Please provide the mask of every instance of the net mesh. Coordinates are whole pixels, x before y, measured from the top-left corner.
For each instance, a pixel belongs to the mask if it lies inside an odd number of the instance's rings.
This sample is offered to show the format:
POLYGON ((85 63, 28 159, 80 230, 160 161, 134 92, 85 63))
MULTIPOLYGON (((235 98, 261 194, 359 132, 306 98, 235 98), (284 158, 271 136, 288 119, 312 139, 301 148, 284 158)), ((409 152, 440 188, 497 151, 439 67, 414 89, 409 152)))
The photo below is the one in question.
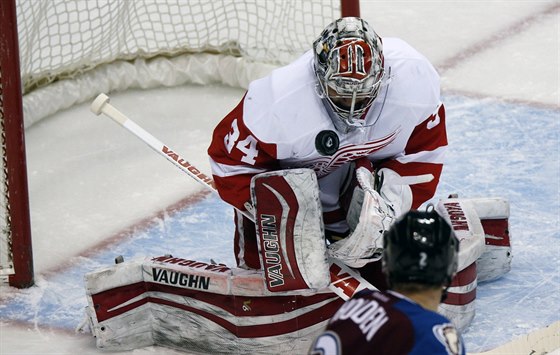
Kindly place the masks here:
POLYGON ((9 193, 7 176, 8 174, 6 160, 6 143, 4 125, 4 121, 5 117, 4 112, 4 100, 2 80, 2 69, 0 65, 0 141, 2 157, 1 161, 2 169, 0 173, 0 187, 1 191, 0 196, 0 276, 4 276, 9 274, 13 274, 14 270, 13 265, 13 258, 11 245, 12 243, 9 214, 8 193, 9 193))
POLYGON ((24 93, 61 78, 71 77, 104 63, 141 57, 148 58, 160 55, 174 56, 179 53, 213 51, 250 58, 254 60, 274 64, 287 63, 309 48, 320 31, 340 13, 339 1, 325 0, 255 0, 249 1, 213 0, 166 1, 148 0, 122 1, 67 1, 19 0, 17 4, 22 78, 24 93))
MULTIPOLYGON (((176 58, 189 53, 213 53, 226 54, 251 61, 277 65, 286 64, 310 48, 312 42, 325 26, 340 15, 340 0, 149 0, 16 0, 20 61, 20 71, 22 82, 24 116, 27 126, 54 112, 90 98, 98 89, 92 80, 99 68, 115 62, 158 57, 176 58), (81 83, 64 86, 50 85, 78 81, 81 76, 81 83)), ((9 192, 4 123, 6 103, 3 98, 0 80, 0 118, 2 158, 0 209, 1 244, 0 249, 0 275, 13 272, 8 196, 9 192)), ((108 89, 103 81, 99 86, 108 89)), ((119 80, 115 74, 110 79, 119 80)), ((180 68, 183 62, 178 62, 180 68)))

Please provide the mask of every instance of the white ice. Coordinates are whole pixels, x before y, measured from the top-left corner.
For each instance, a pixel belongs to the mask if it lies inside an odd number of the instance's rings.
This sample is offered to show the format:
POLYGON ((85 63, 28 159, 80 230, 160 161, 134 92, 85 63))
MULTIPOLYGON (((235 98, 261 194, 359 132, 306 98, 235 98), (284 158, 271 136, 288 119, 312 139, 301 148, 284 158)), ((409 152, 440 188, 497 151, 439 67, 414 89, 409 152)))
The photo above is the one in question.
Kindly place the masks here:
MULTIPOLYGON (((559 1, 373 1, 361 0, 362 16, 370 22, 381 36, 395 36, 405 39, 428 57, 440 71, 447 108, 450 146, 448 160, 436 198, 455 192, 465 197, 496 196, 508 198, 511 203, 511 231, 514 257, 512 272, 498 281, 479 285, 476 320, 464 335, 469 351, 483 351, 560 319, 560 124, 559 59, 560 5, 559 1)), ((44 119, 27 130, 26 138, 36 286, 27 290, 0 288, 0 354, 99 354, 91 334, 74 334, 73 329, 81 319, 85 298, 82 281, 83 273, 111 262, 112 257, 123 254, 127 257, 156 255, 168 249, 178 256, 232 263, 230 209, 211 197, 195 209, 163 211, 201 190, 200 186, 110 120, 90 113, 88 104, 82 104, 44 119), (212 217, 216 230, 208 230, 205 224, 212 217), (150 220, 160 221, 155 227, 147 225, 150 220), (159 233, 145 232, 154 227, 159 233)), ((243 89, 220 86, 185 86, 144 91, 131 91, 111 94, 112 102, 144 128, 181 154, 206 173, 210 171, 206 151, 213 127, 241 98, 243 89)), ((163 348, 151 347, 125 353, 144 354, 175 354, 179 352, 163 348)))

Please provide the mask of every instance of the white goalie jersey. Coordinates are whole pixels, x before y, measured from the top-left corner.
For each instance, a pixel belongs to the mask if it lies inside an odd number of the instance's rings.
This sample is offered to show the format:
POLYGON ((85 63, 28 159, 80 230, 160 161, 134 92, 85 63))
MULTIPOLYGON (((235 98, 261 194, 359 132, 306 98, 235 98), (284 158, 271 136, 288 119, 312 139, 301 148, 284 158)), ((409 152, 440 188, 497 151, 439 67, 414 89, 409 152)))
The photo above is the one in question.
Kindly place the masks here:
POLYGON ((316 90, 317 81, 313 67, 311 50, 291 64, 273 71, 271 75, 253 82, 242 101, 215 129, 212 143, 209 150, 214 178, 224 200, 243 210, 243 203, 249 200, 249 182, 252 175, 275 169, 312 168, 320 179, 332 173, 345 164, 361 157, 367 157, 380 165, 390 167, 402 175, 433 173, 436 179, 428 185, 415 188, 414 207, 432 196, 443 165, 443 153, 447 144, 443 106, 440 99, 439 76, 430 63, 410 46, 401 40, 386 38, 384 42, 385 65, 388 78, 372 107, 367 113, 373 125, 343 133, 337 131, 316 90))

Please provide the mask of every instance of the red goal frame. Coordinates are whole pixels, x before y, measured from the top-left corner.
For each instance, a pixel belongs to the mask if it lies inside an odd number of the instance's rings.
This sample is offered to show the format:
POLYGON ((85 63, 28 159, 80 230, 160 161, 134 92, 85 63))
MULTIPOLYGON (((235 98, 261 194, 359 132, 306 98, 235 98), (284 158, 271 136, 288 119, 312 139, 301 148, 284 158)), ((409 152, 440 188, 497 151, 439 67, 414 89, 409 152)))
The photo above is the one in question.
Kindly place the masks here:
POLYGON ((341 0, 341 17, 359 17, 360 15, 360 11, 359 0, 341 0))
POLYGON ((9 276, 9 285, 19 288, 31 287, 34 283, 33 261, 32 254, 29 203, 24 133, 22 97, 16 9, 16 0, 0 0, 0 100, 3 104, 0 108, 0 117, 3 114, 5 147, 5 168, 7 173, 6 180, 9 191, 7 198, 8 212, 6 217, 11 231, 12 251, 15 274, 9 276))

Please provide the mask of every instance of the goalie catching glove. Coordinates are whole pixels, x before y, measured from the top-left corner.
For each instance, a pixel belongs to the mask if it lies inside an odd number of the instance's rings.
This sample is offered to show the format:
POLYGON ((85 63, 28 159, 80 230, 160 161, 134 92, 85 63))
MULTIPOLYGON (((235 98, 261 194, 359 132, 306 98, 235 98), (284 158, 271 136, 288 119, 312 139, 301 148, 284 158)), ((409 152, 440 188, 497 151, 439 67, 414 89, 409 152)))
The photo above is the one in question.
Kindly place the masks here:
POLYGON ((350 267, 359 268, 371 262, 379 260, 382 254, 383 233, 388 230, 394 219, 410 209, 412 204, 412 193, 409 185, 431 180, 434 176, 402 177, 392 170, 385 168, 379 170, 377 174, 381 183, 380 188, 376 189, 374 176, 368 169, 362 166, 356 170, 356 175, 359 185, 355 190, 349 211, 348 219, 352 232, 348 237, 329 245, 328 250, 329 256, 340 260, 350 267))

